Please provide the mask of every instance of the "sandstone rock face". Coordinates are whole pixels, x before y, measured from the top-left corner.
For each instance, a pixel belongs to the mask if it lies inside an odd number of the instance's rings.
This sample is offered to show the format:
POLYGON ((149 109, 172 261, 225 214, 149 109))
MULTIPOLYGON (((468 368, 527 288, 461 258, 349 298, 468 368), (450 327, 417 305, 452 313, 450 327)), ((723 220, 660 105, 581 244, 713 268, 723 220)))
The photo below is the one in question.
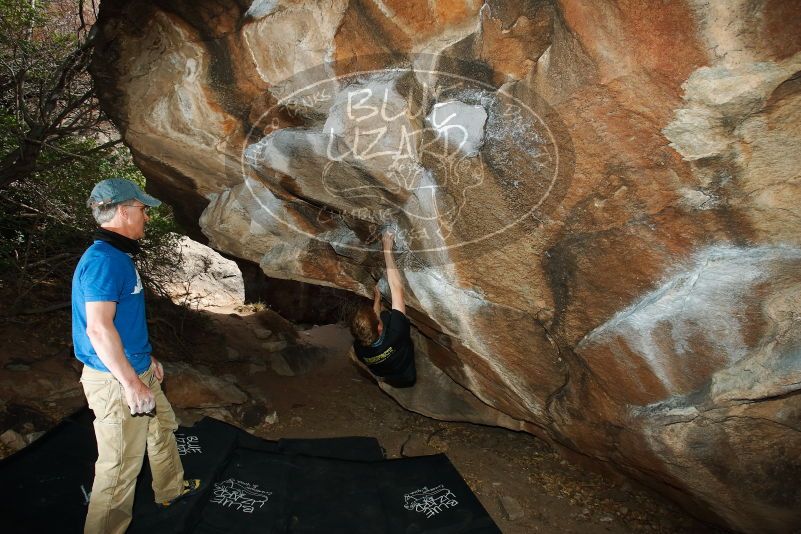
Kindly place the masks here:
POLYGON ((207 369, 178 362, 164 362, 165 374, 164 389, 172 405, 176 408, 222 408, 244 403, 248 398, 246 394, 234 384, 216 376, 207 369))
POLYGON ((232 306, 243 305, 245 298, 244 284, 242 275, 236 263, 225 258, 212 249, 185 236, 178 238, 181 260, 176 275, 167 288, 173 301, 191 308, 203 307, 232 306))
POLYGON ((801 158, 801 5, 777 0, 700 1, 538 0, 511 2, 358 0, 326 2, 276 0, 247 2, 164 0, 156 2, 103 0, 93 71, 105 106, 118 123, 153 191, 174 205, 184 223, 201 230, 214 248, 258 264, 265 274, 369 295, 383 270, 375 239, 386 224, 396 228, 422 375, 418 392, 392 392, 408 408, 442 418, 468 419, 532 432, 563 448, 652 485, 703 516, 747 532, 786 532, 801 522, 801 158))

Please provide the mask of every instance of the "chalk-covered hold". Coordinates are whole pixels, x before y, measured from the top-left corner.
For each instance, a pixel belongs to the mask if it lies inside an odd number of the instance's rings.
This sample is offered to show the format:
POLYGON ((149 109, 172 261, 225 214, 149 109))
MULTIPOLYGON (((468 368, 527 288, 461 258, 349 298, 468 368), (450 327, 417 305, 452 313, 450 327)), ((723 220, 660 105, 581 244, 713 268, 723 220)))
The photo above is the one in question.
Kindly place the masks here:
POLYGON ((476 156, 484 143, 484 128, 487 121, 487 112, 482 106, 466 104, 460 101, 449 101, 435 104, 426 119, 429 126, 437 131, 439 138, 443 140, 450 149, 460 151, 468 156, 476 156))

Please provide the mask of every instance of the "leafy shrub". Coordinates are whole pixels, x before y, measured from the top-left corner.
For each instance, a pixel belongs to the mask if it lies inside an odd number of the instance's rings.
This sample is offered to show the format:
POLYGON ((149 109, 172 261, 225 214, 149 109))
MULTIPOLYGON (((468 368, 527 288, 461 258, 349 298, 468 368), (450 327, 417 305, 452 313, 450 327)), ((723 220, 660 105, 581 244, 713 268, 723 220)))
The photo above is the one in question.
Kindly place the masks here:
MULTIPOLYGON (((91 242, 91 234, 97 226, 85 202, 96 182, 112 176, 129 178, 143 186, 145 179, 132 163, 127 148, 115 147, 109 155, 99 152, 92 158, 85 158, 51 169, 45 167, 23 182, 18 182, 0 193, 0 283, 16 285, 15 300, 10 307, 15 311, 25 304, 25 297, 42 284, 67 283, 81 254, 91 242)), ((135 259, 144 283, 154 292, 165 295, 164 284, 170 277, 179 260, 177 228, 168 205, 163 204, 151 210, 146 237, 142 240, 143 252, 135 259)), ((70 142, 86 144, 92 140, 76 139, 70 142)))
MULTIPOLYGON (((95 182, 112 176, 126 177, 144 185, 144 178, 132 163, 129 151, 120 144, 120 135, 100 109, 87 68, 92 50, 91 23, 95 20, 94 3, 54 0, 35 2, 28 0, 0 0, 0 123, 0 287, 13 289, 13 301, 3 301, 13 312, 22 309, 32 292, 45 286, 59 286, 62 299, 78 257, 91 242, 91 234, 96 225, 85 203, 95 182)), ((151 212, 151 219, 143 245, 144 252, 137 260, 144 283, 153 291, 164 294, 163 284, 178 261, 176 227, 169 207, 163 205, 151 212)))

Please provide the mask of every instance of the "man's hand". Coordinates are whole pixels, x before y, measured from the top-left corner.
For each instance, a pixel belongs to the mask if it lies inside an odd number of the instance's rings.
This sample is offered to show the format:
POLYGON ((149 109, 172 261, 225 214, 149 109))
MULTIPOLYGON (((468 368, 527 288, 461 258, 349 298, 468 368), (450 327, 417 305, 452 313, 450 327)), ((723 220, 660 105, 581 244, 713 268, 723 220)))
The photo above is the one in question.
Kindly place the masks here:
POLYGON ((155 407, 155 401, 154 396, 150 388, 146 385, 137 377, 135 381, 123 385, 125 396, 132 415, 151 413, 155 407))
POLYGON ((154 375, 159 383, 163 383, 164 372, 162 364, 155 358, 151 356, 151 358, 154 368, 154 375))

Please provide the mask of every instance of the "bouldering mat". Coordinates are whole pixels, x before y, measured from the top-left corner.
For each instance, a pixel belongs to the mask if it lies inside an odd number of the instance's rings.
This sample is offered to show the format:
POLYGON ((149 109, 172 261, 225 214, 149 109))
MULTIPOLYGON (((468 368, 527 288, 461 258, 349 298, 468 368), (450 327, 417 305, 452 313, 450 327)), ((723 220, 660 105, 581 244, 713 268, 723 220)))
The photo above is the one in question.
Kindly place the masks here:
MULTIPOLYGON (((146 460, 138 480, 130 533, 318 533, 412 534, 417 533, 492 533, 501 532, 445 455, 387 460, 377 440, 363 437, 264 440, 223 422, 205 417, 191 427, 181 427, 175 434, 187 477, 202 479, 202 491, 163 510, 153 504, 150 473, 146 460)), ((0 508, 3 514, 4 532, 81 532, 92 481, 96 451, 91 412, 85 410, 65 420, 27 448, 0 462, 0 508)))

